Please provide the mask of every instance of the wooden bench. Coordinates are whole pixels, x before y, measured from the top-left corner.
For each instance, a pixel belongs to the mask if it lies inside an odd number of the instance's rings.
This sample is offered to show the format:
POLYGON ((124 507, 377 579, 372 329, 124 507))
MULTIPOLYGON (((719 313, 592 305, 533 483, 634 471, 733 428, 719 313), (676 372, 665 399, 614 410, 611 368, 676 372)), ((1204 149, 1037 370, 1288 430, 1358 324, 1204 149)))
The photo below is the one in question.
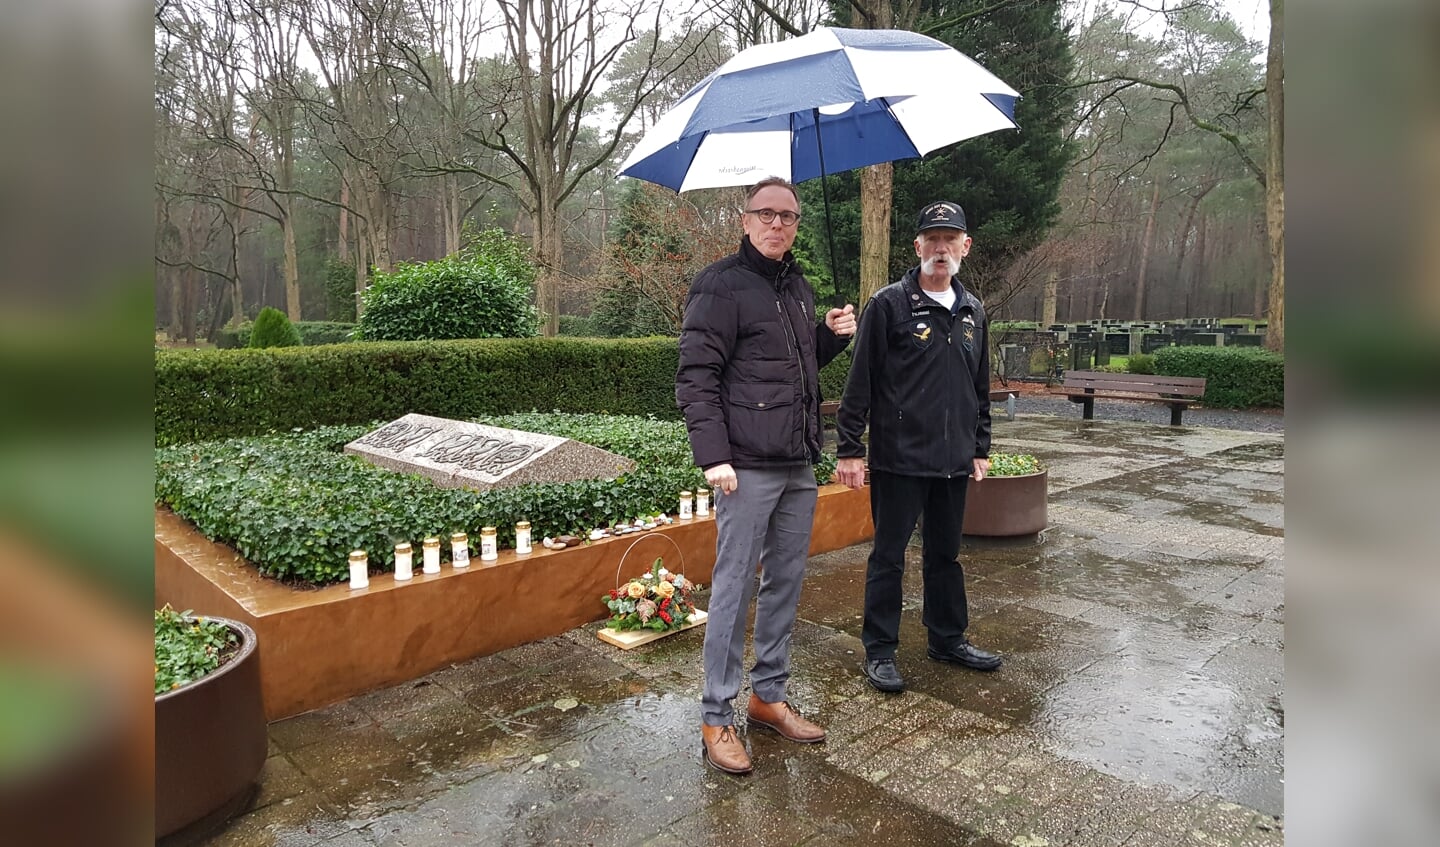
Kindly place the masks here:
POLYGON ((1065 374, 1062 386, 1051 389, 1052 393, 1065 395, 1070 401, 1083 404, 1083 419, 1092 420, 1095 399, 1135 400, 1167 404, 1171 411, 1171 425, 1180 426, 1184 409, 1196 405, 1204 392, 1206 382, 1204 378, 1087 371, 1070 371, 1065 374))

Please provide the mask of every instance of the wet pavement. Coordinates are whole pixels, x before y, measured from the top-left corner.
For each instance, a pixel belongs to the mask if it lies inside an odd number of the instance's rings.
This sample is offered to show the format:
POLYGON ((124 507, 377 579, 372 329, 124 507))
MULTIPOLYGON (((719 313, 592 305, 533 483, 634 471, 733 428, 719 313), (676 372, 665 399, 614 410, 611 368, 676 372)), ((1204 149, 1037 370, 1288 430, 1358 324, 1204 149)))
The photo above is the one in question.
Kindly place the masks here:
POLYGON ((1003 669, 985 675, 926 659, 917 548, 912 548, 898 662, 909 689, 898 696, 875 692, 861 676, 860 614, 866 545, 812 558, 793 643, 792 703, 830 730, 825 745, 798 745, 740 726, 756 764, 751 777, 727 777, 701 763, 698 722, 702 629, 686 631, 625 653, 597 640, 595 624, 270 725, 271 755, 247 811, 216 832, 191 831, 162 844, 437 847, 441 845, 1013 845, 1277 845, 1283 843, 1283 435, 1023 415, 996 423, 996 449, 1037 453, 1050 467, 1050 527, 1035 544, 966 546, 972 641, 1006 655, 1003 669))

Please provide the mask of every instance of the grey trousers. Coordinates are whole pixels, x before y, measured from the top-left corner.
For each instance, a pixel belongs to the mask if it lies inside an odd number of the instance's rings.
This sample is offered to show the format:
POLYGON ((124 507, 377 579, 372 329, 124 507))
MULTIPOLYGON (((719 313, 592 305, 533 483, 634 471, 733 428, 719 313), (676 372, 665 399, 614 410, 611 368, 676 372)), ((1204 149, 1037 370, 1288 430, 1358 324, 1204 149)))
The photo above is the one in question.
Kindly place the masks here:
POLYGON ((786 686, 790 672, 789 646, 805 569, 818 493, 812 466, 772 469, 736 469, 737 489, 727 496, 716 490, 717 549, 704 643, 704 688, 702 696, 702 722, 715 727, 733 724, 733 699, 739 694, 749 603, 754 592, 756 563, 763 563, 759 586, 754 633, 755 663, 751 671, 752 691, 767 703, 786 700, 786 686))

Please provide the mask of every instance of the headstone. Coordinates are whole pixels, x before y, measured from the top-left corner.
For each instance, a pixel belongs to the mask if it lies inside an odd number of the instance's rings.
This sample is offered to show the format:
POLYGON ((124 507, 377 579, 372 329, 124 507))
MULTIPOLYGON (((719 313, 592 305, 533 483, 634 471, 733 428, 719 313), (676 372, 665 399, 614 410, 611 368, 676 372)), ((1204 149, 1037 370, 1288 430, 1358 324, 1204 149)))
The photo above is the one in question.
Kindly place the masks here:
POLYGON ((344 450, 386 469, 423 475, 444 488, 467 488, 481 490, 525 484, 615 477, 636 467, 633 460, 569 439, 411 413, 347 444, 344 450))
POLYGON ((1218 346, 1223 336, 1218 333, 1189 333, 1181 338, 1177 339, 1178 343, 1183 346, 1207 346, 1211 347, 1218 346))
POLYGON ((1130 335, 1126 333, 1108 332, 1105 337, 1112 355, 1129 355, 1130 335))
POLYGON ((1227 344, 1233 346, 1258 347, 1263 346, 1264 338, 1264 334, 1252 333, 1239 333, 1227 340, 1227 344))
POLYGON ((1150 334, 1143 337, 1142 342, 1142 353, 1150 354, 1164 347, 1172 346, 1175 342, 1172 336, 1161 334, 1150 334))
POLYGON ((1110 345, 1102 340, 1091 340, 1089 343, 1094 347, 1094 361, 1096 366, 1109 365, 1111 360, 1110 345))
POLYGON ((1029 364, 1027 348, 1019 344, 1004 344, 999 347, 1002 359, 1002 373, 1006 379, 1011 379, 1029 376, 1029 364))

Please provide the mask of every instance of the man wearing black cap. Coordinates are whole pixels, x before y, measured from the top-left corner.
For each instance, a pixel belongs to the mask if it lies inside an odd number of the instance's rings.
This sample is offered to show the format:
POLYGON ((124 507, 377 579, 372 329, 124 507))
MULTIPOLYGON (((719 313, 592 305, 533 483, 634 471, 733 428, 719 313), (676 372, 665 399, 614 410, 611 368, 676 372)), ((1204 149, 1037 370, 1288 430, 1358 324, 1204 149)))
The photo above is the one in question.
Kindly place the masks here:
POLYGON ((963 571, 958 561, 967 480, 982 480, 988 471, 990 442, 988 327, 982 302, 965 289, 956 275, 971 246, 963 210, 953 202, 935 202, 920 211, 914 245, 920 264, 872 297, 859 322, 853 361, 838 418, 837 479, 855 489, 864 485, 866 445, 861 440, 868 419, 871 504, 875 535, 867 571, 862 640, 866 651, 865 674, 875 688, 890 693, 904 690, 904 682, 896 667, 905 550, 918 518, 923 514, 924 623, 928 633, 928 657, 986 672, 1000 667, 1001 657, 974 647, 967 638, 968 612, 963 571))

